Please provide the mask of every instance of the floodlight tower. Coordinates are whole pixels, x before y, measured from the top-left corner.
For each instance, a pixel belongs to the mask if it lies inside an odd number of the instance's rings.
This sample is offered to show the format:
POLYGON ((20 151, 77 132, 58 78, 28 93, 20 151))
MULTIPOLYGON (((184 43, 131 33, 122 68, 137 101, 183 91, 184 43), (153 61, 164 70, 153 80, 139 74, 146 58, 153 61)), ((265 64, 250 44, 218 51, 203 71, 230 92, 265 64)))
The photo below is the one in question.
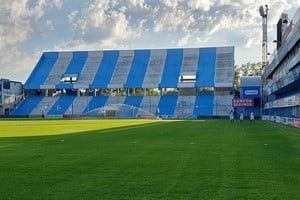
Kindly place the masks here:
POLYGON ((267 25, 268 9, 269 11, 268 5, 263 6, 261 5, 259 9, 260 16, 262 17, 262 68, 264 69, 267 65, 267 57, 268 53, 267 44, 267 25))

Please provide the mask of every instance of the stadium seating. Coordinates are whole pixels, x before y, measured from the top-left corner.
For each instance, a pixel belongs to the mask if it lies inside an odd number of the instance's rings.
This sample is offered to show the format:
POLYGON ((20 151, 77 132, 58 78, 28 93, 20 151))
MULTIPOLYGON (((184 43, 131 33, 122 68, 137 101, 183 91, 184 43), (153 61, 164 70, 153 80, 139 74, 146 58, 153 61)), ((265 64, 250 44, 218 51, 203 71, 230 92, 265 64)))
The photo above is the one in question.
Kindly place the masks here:
POLYGON ((88 96, 77 96, 73 101, 72 103, 68 108, 64 114, 65 115, 82 115, 87 108, 89 104, 90 100, 91 102, 92 97, 88 96))
POLYGON ((103 57, 103 52, 99 52, 93 51, 92 52, 88 52, 88 56, 81 72, 79 75, 77 82, 74 84, 74 88, 89 88, 89 86, 92 82, 94 79, 96 75, 101 62, 103 57))
POLYGON ((125 101, 126 96, 109 96, 107 100, 105 105, 120 104, 124 104, 124 99, 125 101))
POLYGON ((72 58, 72 53, 70 52, 60 52, 56 61, 47 77, 45 81, 41 86, 42 89, 48 89, 55 88, 57 84, 60 84, 62 76, 67 68, 72 58))
POLYGON ((136 107, 140 107, 141 103, 143 99, 143 96, 127 96, 124 102, 124 104, 136 107))
POLYGON ((180 74, 180 70, 182 62, 183 50, 181 49, 169 49, 171 50, 167 50, 167 55, 165 63, 164 70, 162 74, 162 78, 159 87, 162 88, 176 88, 178 83, 178 79, 180 74))
POLYGON ((193 113, 194 109, 195 99, 197 97, 193 96, 179 96, 177 102, 174 115, 175 115, 176 118, 192 118, 194 117, 193 113))
POLYGON ((59 53, 57 52, 45 52, 41 57, 38 62, 36 66, 33 70, 29 77, 25 83, 25 89, 35 89, 40 88, 40 86, 44 83, 53 67, 58 57, 59 53))
POLYGON ((128 75, 127 80, 124 86, 126 87, 124 88, 142 88, 142 84, 144 80, 145 75, 149 59, 150 53, 150 51, 148 50, 135 50, 135 54, 130 71, 128 75))
POLYGON ((148 112, 153 113, 155 114, 157 111, 158 107, 158 103, 160 99, 160 96, 145 96, 142 101, 140 105, 140 108, 148 112))
POLYGON ((11 115, 14 116, 24 117, 29 116, 29 115, 37 106, 43 98, 42 96, 27 96, 24 100, 19 103, 12 112, 11 115))
POLYGON ((232 80, 234 80, 234 54, 231 52, 229 47, 225 47, 223 48, 218 48, 216 49, 215 58, 214 85, 216 87, 227 87, 231 88, 233 87, 233 83, 232 80))
POLYGON ((71 113, 73 112, 73 108, 72 107, 70 108, 70 104, 71 106, 73 102, 76 97, 77 96, 73 96, 61 95, 59 98, 51 108, 47 114, 47 116, 56 116, 61 117, 66 113, 69 108, 70 110, 68 111, 71 113))
POLYGON ((107 86, 109 88, 123 88, 131 66, 133 58, 134 51, 121 51, 117 62, 110 82, 107 86))
POLYGON ((183 49, 183 53, 182 66, 180 72, 181 75, 196 75, 198 63, 199 55, 199 49, 195 48, 190 48, 192 49, 183 49))
POLYGON ((215 71, 216 53, 216 49, 214 48, 205 48, 203 49, 199 49, 199 57, 197 73, 197 79, 195 85, 197 87, 213 87, 215 84, 214 78, 215 76, 215 71))
POLYGON ((86 62, 86 60, 88 56, 88 52, 73 52, 73 56, 72 59, 69 64, 65 72, 65 74, 75 74, 79 75, 80 74, 83 67, 86 62))
POLYGON ((45 97, 47 96, 43 97, 42 99, 31 112, 29 115, 32 116, 38 116, 47 115, 47 114, 49 111, 53 106, 58 99, 58 97, 45 97))
POLYGON ((162 75, 162 71, 164 68, 166 56, 166 50, 151 50, 147 69, 145 74, 144 81, 142 85, 142 88, 157 88, 161 80, 162 75))
POLYGON ((90 88, 107 88, 107 86, 109 83, 112 77, 119 54, 119 51, 107 51, 103 52, 103 57, 101 61, 100 65, 97 71, 93 81, 91 85, 90 84, 90 88))
POLYGON ((233 102, 232 101, 233 96, 231 95, 214 95, 214 101, 213 112, 215 116, 224 116, 228 115, 228 114, 232 109, 233 108, 227 105, 229 105, 233 102))
POLYGON ((213 93, 205 93, 203 94, 199 94, 196 96, 194 112, 194 116, 201 117, 206 116, 204 117, 213 116, 213 112, 214 104, 213 106, 214 101, 214 97, 213 93))
POLYGON ((178 96, 172 95, 170 96, 161 96, 160 100, 158 104, 158 108, 156 112, 160 117, 165 118, 175 117, 174 114, 177 102, 178 96))
POLYGON ((88 106, 86 108, 83 113, 86 113, 95 109, 103 107, 105 105, 108 98, 108 96, 94 96, 89 102, 88 106))
POLYGON ((64 52, 44 52, 24 85, 26 97, 11 113, 12 116, 45 116, 50 117, 83 116, 88 113, 104 115, 106 109, 112 109, 109 116, 126 117, 138 117, 159 116, 167 118, 188 118, 202 116, 212 117, 217 116, 226 116, 231 108, 231 100, 234 94, 221 94, 214 92, 214 88, 232 88, 234 80, 233 68, 234 64, 234 47, 210 47, 206 48, 193 48, 129 50, 86 51, 64 52), (197 92, 207 87, 212 88, 210 93, 197 92))

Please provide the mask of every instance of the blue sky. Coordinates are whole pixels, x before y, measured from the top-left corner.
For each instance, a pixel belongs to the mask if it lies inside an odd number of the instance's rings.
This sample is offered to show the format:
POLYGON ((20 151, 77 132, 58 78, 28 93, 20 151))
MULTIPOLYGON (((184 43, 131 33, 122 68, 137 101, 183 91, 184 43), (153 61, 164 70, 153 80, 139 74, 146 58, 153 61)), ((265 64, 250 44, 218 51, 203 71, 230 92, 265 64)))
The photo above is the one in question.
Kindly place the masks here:
POLYGON ((261 18, 258 11, 260 5, 268 4, 270 9, 268 23, 269 51, 273 52, 274 46, 271 41, 276 38, 275 32, 276 24, 282 12, 288 13, 291 19, 300 4, 300 0, 178 0, 64 0, 1 0, 0 9, 0 78, 8 78, 12 80, 25 82, 37 62, 43 51, 92 50, 121 49, 144 49, 204 47, 219 46, 235 46, 235 64, 239 65, 249 62, 261 62, 261 18))

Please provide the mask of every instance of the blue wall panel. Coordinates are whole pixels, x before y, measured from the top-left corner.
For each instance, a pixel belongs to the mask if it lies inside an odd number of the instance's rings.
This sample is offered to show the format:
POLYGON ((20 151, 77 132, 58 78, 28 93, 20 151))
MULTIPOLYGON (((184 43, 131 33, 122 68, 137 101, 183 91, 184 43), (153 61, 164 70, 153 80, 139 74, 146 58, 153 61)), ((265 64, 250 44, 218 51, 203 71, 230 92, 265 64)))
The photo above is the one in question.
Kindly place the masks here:
POLYGON ((183 49, 168 49, 167 51, 167 55, 163 72, 161 81, 159 87, 162 88, 177 88, 178 81, 180 73, 181 65, 182 65, 183 53, 183 49))
POLYGON ((199 50, 199 56, 197 74, 195 87, 214 87, 215 66, 216 58, 216 48, 202 48, 200 49, 199 50))
POLYGON ((90 88, 107 88, 107 86, 109 83, 112 77, 116 64, 118 60, 119 55, 119 51, 104 51, 103 54, 103 58, 101 62, 98 70, 92 84, 91 84, 90 88))
POLYGON ((150 50, 135 50, 134 57, 131 68, 130 69, 125 86, 125 88, 141 88, 144 80, 146 71, 150 56, 150 50))

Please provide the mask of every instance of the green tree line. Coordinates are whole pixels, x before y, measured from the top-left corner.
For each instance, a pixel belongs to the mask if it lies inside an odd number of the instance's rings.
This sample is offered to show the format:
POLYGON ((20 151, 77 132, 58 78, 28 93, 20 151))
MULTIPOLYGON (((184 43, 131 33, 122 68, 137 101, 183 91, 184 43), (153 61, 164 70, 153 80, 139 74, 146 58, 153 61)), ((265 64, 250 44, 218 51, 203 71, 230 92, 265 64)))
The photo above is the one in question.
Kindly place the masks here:
POLYGON ((248 62, 249 63, 243 64, 240 66, 236 65, 235 68, 235 90, 238 91, 239 91, 240 87, 240 77, 243 76, 261 76, 262 72, 262 63, 260 62, 256 63, 252 63, 248 62))

